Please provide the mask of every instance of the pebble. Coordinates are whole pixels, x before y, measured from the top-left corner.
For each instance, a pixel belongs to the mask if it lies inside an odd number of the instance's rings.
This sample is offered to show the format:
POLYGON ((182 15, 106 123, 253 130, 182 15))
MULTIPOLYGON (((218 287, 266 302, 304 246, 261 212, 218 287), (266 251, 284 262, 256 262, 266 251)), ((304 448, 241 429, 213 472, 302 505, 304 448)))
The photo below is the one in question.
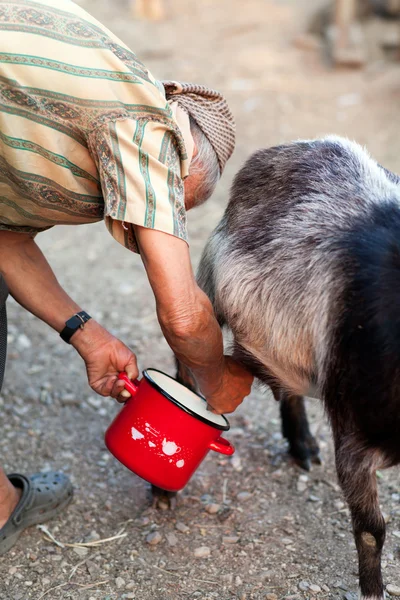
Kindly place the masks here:
POLYGON ((208 504, 207 504, 205 508, 206 512, 212 515, 218 513, 221 507, 220 504, 212 503, 208 504))
POLYGON ((310 495, 308 499, 311 502, 315 502, 313 503, 320 502, 320 498, 319 497, 314 495, 310 495))
POLYGON ((174 546, 178 543, 178 539, 174 533, 168 533, 167 535, 166 533, 166 537, 168 545, 173 547, 174 546))
POLYGON ((146 540, 146 542, 150 545, 154 546, 160 543, 162 539, 162 535, 157 531, 156 531, 147 535, 146 540))
POLYGON ((306 591, 308 590, 310 586, 308 582, 306 581, 302 581, 298 584, 298 588, 302 591, 306 591))
POLYGON ((177 522, 175 526, 176 529, 182 533, 187 533, 190 531, 189 527, 182 522, 177 522))
POLYGON ((344 596, 344 600, 357 600, 357 594, 350 592, 346 592, 344 596))
POLYGON ((20 334, 17 339, 17 346, 19 350, 23 350, 31 348, 32 344, 31 340, 24 334, 20 334))
POLYGON ((89 549, 85 547, 74 547, 73 550, 78 556, 83 557, 87 555, 89 551, 89 549))
POLYGON ((386 590, 390 595, 395 596, 400 596, 400 587, 399 587, 395 585, 389 584, 386 586, 386 590))
POLYGON ((115 580, 115 584, 118 589, 119 589, 125 586, 125 580, 121 577, 117 577, 115 580))
POLYGON ((136 582, 132 580, 132 581, 129 582, 125 587, 125 589, 130 590, 134 589, 136 586, 136 582))
POLYGON ((62 405, 65 406, 78 406, 81 404, 81 400, 77 398, 76 394, 68 393, 66 394, 62 394, 60 400, 62 405))
POLYGON ((242 492, 238 493, 236 497, 239 502, 245 502, 249 500, 252 496, 253 495, 249 492, 243 491, 245 492, 242 492))
POLYGON ((197 558, 205 558, 209 556, 210 556, 211 552, 209 547, 205 546, 201 546, 203 547, 196 548, 194 551, 194 556, 197 558))
POLYGON ((326 592, 329 592, 330 590, 330 588, 325 584, 322 585, 322 590, 326 592))
POLYGON ((278 596, 277 595, 273 593, 270 593, 266 595, 265 600, 278 600, 278 596))
POLYGON ((297 484, 297 491, 301 493, 302 492, 304 492, 307 488, 308 477, 304 475, 300 475, 302 476, 299 476, 297 484))
POLYGON ((235 579, 235 586, 237 587, 241 586, 243 582, 241 578, 238 575, 235 579))
POLYGON ((243 470, 243 466, 242 466, 240 457, 236 454, 232 457, 231 462, 231 464, 234 470, 238 472, 240 472, 243 470))
POLYGON ((293 543, 292 539, 288 538, 282 538, 281 541, 283 545, 287 546, 292 544, 293 543))
POLYGON ((311 584, 309 587, 309 590, 314 593, 320 593, 322 591, 320 586, 319 586, 315 584, 311 584))
POLYGON ((29 587, 33 585, 33 582, 31 581, 26 581, 24 582, 27 587, 29 587))
POLYGON ((134 592, 129 592, 131 593, 124 594, 123 598, 126 599, 135 599, 136 597, 136 593, 134 592))
POLYGON ((50 579, 45 577, 46 578, 42 578, 41 582, 43 586, 44 587, 48 586, 51 582, 51 580, 50 579))
POLYGON ((400 538, 400 531, 393 531, 393 535, 397 538, 400 538))
POLYGON ((17 567, 14 566, 10 568, 8 572, 10 575, 14 575, 17 571, 17 567))
POLYGON ((237 536, 224 536, 222 539, 223 543, 226 544, 235 544, 239 541, 239 537, 237 536))

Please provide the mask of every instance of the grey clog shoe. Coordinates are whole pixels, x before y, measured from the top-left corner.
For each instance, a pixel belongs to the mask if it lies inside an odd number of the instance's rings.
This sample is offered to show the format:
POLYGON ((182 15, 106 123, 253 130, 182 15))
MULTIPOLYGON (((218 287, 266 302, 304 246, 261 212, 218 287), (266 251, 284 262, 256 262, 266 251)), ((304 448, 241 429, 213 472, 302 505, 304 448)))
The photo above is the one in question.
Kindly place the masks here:
POLYGON ((72 499, 73 491, 71 482, 63 473, 55 472, 33 474, 30 478, 19 474, 9 474, 7 477, 14 486, 22 490, 19 502, 6 523, 0 530, 0 555, 4 554, 13 546, 24 529, 30 526, 44 522, 53 518, 63 511, 72 499))

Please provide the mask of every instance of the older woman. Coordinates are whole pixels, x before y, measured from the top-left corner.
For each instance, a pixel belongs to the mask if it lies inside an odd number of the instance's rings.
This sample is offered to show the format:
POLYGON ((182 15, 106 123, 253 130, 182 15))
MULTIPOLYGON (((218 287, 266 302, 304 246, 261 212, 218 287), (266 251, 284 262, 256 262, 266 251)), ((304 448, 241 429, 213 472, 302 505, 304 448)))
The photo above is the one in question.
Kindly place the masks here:
MULTIPOLYGON (((62 289, 33 237, 39 232, 59 224, 91 223, 104 219, 111 236, 134 253, 139 251, 156 299, 157 313, 164 335, 179 360, 190 371, 214 412, 232 412, 250 391, 252 377, 224 354, 221 333, 208 299, 197 286, 191 267, 186 230, 186 211, 209 198, 234 147, 234 121, 222 95, 203 86, 156 81, 134 54, 99 22, 69 0, 0 0, 0 261, 2 310, 0 314, 1 357, 5 358, 6 331, 5 308, 6 286, 17 302, 59 332, 63 340, 73 345, 85 362, 89 383, 95 392, 124 401, 129 396, 116 376, 124 369, 132 379, 139 374, 133 352, 96 322, 62 289)), ((8 476, 0 469, 0 555, 10 548, 25 527, 56 515, 69 501, 73 491, 67 478, 60 473, 8 476)))

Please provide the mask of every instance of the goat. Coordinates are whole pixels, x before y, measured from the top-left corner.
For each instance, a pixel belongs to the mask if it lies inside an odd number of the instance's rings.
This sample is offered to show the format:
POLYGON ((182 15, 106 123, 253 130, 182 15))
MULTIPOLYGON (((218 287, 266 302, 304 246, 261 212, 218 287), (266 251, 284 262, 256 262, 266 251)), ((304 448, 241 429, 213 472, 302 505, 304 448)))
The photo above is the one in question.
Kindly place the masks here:
POLYGON ((338 478, 350 509, 359 561, 359 577, 362 600, 382 600, 384 596, 381 568, 381 554, 385 536, 385 524, 379 505, 375 471, 400 463, 400 178, 379 165, 357 144, 339 137, 328 137, 322 140, 302 141, 258 151, 250 157, 235 178, 226 212, 205 247, 198 273, 199 284, 212 301, 219 322, 233 332, 233 357, 246 366, 261 382, 270 386, 276 399, 280 399, 284 436, 288 439, 291 453, 307 467, 310 461, 318 458, 318 445, 309 430, 304 405, 304 394, 321 398, 332 427, 338 478))

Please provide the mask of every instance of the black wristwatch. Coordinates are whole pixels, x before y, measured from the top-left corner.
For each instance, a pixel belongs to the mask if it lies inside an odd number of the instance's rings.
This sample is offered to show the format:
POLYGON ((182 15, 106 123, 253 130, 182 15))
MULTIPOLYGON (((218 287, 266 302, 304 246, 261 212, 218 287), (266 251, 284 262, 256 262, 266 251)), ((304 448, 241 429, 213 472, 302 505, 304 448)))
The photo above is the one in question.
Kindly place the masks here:
POLYGON ((60 336, 65 342, 70 343, 70 339, 78 329, 83 329, 85 323, 91 319, 91 316, 84 311, 80 311, 82 312, 77 313, 72 317, 68 320, 67 320, 65 324, 65 328, 60 332, 60 336))

